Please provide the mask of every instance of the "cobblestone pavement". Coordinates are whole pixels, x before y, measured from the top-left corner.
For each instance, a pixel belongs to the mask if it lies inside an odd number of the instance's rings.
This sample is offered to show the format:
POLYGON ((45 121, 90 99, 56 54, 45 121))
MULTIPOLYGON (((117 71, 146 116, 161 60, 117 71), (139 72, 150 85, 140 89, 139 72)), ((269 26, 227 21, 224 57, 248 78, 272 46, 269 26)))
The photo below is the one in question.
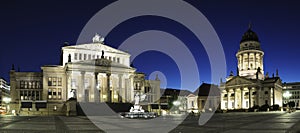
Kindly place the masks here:
POLYGON ((74 117, 54 116, 31 117, 27 116, 2 116, 4 117, 0 117, 0 133, 53 133, 74 133, 78 132, 91 133, 102 133, 103 131, 101 130, 93 124, 90 120, 85 117, 81 116, 74 117))
POLYGON ((300 111, 291 113, 281 112, 253 112, 245 113, 247 112, 233 113, 215 114, 205 125, 199 126, 197 122, 199 117, 189 117, 181 124, 178 127, 171 131, 173 133, 178 133, 203 132, 218 133, 218 132, 233 133, 287 133, 285 132, 292 133, 300 133, 300 111))
MULTIPOLYGON (((288 132, 295 133, 300 132, 300 111, 291 113, 279 112, 253 112, 245 113, 247 112, 235 113, 223 113, 215 114, 205 125, 201 126, 198 125, 198 117, 193 116, 189 116, 178 126, 170 132, 173 133, 186 133, 211 132, 213 133, 218 132, 233 133, 237 132, 238 133, 250 132, 261 133, 259 132, 274 133, 288 132)), ((105 131, 112 132, 137 132, 142 131, 138 129, 147 128, 146 132, 151 132, 151 128, 164 128, 164 125, 159 123, 156 125, 162 125, 159 127, 142 127, 140 126, 142 122, 146 122, 148 120, 130 120, 124 125, 134 125, 135 129, 122 129, 121 125, 115 125, 113 121, 119 121, 119 117, 102 117, 102 119, 98 119, 94 117, 97 121, 91 122, 87 117, 81 116, 74 117, 56 116, 30 117, 31 116, 0 116, 0 133, 28 133, 26 132, 35 133, 52 133, 56 132, 61 133, 77 133, 100 133, 105 131), (103 131, 93 124, 100 125, 104 125, 103 131)), ((176 121, 176 119, 168 117, 172 120, 176 121)))

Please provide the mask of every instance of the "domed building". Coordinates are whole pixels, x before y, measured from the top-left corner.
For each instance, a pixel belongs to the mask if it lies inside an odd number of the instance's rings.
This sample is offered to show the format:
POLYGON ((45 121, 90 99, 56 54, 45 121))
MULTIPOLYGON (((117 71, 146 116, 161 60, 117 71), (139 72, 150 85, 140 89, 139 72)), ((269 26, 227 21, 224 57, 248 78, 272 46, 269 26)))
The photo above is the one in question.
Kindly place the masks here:
POLYGON ((244 33, 240 42, 240 48, 236 54, 237 60, 237 71, 235 76, 233 72, 230 73, 229 77, 226 78, 226 82, 221 82, 219 87, 223 90, 221 96, 221 110, 244 109, 248 109, 254 107, 266 105, 270 106, 277 105, 282 106, 282 82, 278 74, 278 69, 275 74, 271 78, 268 73, 264 76, 264 66, 263 59, 264 55, 258 35, 253 31, 251 25, 250 25, 247 31, 244 33))

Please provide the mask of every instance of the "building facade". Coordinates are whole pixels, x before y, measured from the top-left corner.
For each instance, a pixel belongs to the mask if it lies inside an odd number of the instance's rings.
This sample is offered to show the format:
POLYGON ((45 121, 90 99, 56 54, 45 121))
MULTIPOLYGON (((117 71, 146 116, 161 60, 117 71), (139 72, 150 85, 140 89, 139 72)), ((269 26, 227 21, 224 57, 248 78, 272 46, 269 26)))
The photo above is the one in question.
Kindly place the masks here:
POLYGON ((289 83, 284 83, 283 86, 283 104, 286 104, 290 102, 294 102, 296 108, 300 108, 300 82, 293 82, 289 83), (287 94, 289 95, 284 95, 287 94))
POLYGON ((229 76, 224 83, 221 79, 220 88, 222 89, 221 100, 221 110, 242 109, 248 109, 254 106, 258 106, 267 105, 271 106, 274 105, 278 105, 282 108, 282 82, 278 74, 278 69, 275 74, 271 78, 268 73, 264 76, 264 68, 263 59, 264 53, 261 47, 259 39, 256 33, 252 31, 251 26, 249 26, 249 29, 244 33, 240 42, 240 48, 236 55, 237 59, 237 72, 235 76, 232 71, 229 76))
POLYGON ((61 61, 62 65, 46 65, 41 67, 42 72, 17 72, 13 70, 10 71, 12 107, 13 110, 21 115, 62 115, 66 113, 69 107, 67 103, 69 99, 75 99, 79 102, 93 102, 98 103, 102 102, 119 103, 126 103, 133 102, 135 94, 143 95, 147 95, 144 102, 153 103, 160 98, 160 81, 157 76, 154 80, 145 80, 145 74, 136 72, 136 69, 130 66, 130 54, 111 47, 104 44, 104 38, 96 34, 92 43, 67 46, 62 47, 61 61))
POLYGON ((9 103, 10 97, 10 87, 6 80, 4 78, 0 78, 0 109, 6 110, 7 112, 7 108, 9 108, 7 105, 8 101, 9 103))

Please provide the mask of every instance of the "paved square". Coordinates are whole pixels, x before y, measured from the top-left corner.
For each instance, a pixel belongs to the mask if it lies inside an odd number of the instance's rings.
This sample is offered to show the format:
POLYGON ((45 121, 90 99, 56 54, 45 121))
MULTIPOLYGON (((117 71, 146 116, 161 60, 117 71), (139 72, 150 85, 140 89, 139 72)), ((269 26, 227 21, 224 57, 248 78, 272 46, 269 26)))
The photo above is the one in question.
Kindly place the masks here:
MULTIPOLYGON (((168 125, 164 124, 164 121, 172 121, 175 126, 180 122, 180 117, 160 117, 161 121, 155 123, 148 126, 142 123, 151 122, 147 120, 131 119, 123 119, 115 116, 99 117, 95 116, 91 117, 79 116, 75 117, 57 116, 29 117, 31 116, 0 116, 0 133, 16 133, 39 132, 49 133, 62 132, 69 132, 100 133, 106 131, 116 133, 120 132, 124 133, 141 132, 139 131, 148 132, 154 132, 153 128, 160 129, 168 128, 168 125), (117 120, 119 124, 116 124, 117 120), (100 130, 99 127, 103 127, 100 130)), ((300 112, 287 113, 285 112, 243 112, 239 113, 216 113, 205 125, 201 126, 198 125, 198 117, 193 116, 189 116, 184 119, 184 121, 171 131, 172 133, 211 132, 240 133, 245 133, 250 132, 261 133, 270 132, 274 133, 293 132, 300 132, 300 112)))

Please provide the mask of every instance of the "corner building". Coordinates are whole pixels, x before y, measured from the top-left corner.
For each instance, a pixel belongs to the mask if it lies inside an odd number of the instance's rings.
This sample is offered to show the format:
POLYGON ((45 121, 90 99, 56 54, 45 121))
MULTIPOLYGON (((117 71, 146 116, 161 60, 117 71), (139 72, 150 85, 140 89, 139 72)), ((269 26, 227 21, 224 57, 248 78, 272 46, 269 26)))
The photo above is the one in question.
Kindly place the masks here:
POLYGON ((276 71, 276 75, 269 76, 269 74, 264 75, 264 65, 263 61, 264 53, 261 47, 259 39, 256 33, 252 30, 250 25, 249 29, 244 33, 240 42, 240 48, 236 55, 237 59, 237 72, 235 76, 232 70, 228 78, 227 76, 226 83, 221 80, 220 87, 222 89, 221 98, 221 110, 244 109, 248 109, 254 106, 258 106, 267 105, 271 106, 274 105, 278 105, 282 108, 282 82, 278 74, 278 70, 276 71))

